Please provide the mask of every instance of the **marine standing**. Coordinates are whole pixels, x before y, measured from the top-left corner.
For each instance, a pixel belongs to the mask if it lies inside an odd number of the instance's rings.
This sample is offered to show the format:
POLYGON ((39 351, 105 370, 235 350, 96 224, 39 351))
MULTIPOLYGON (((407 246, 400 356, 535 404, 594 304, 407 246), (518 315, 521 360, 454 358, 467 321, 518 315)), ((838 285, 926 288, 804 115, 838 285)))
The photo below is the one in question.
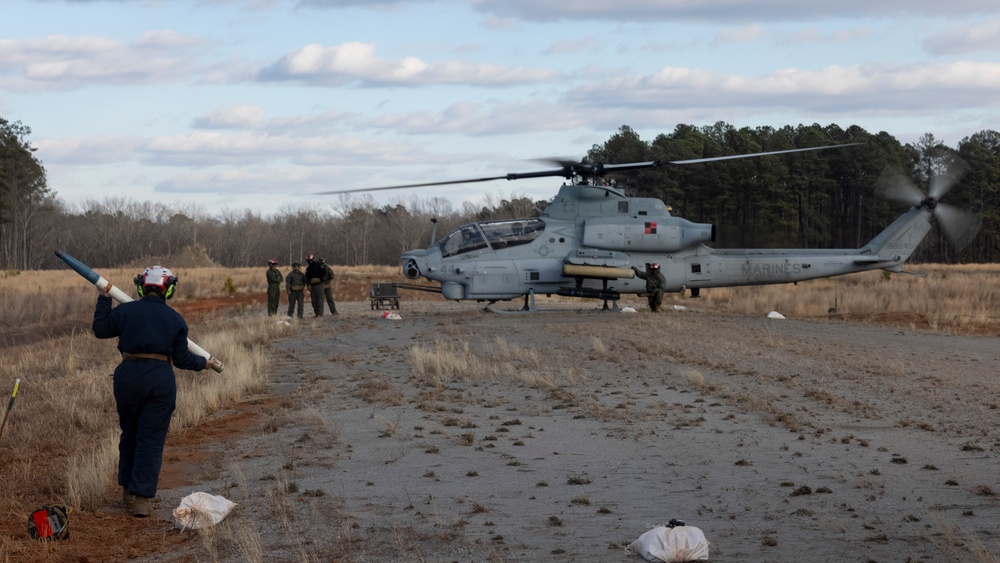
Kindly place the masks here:
POLYGON ((113 388, 121 432, 119 443, 118 481, 122 489, 122 504, 132 508, 135 517, 146 517, 152 513, 151 499, 156 496, 163 451, 170 420, 175 407, 177 390, 173 367, 196 371, 215 366, 218 362, 213 356, 207 360, 188 351, 188 327, 183 317, 165 303, 175 292, 177 279, 169 269, 154 264, 135 277, 134 282, 141 299, 112 307, 111 284, 100 290, 95 309, 92 330, 97 339, 118 338, 118 349, 123 359, 113 372, 113 388))
POLYGON ((304 300, 304 291, 306 283, 306 279, 305 275, 301 270, 301 264, 295 261, 292 265, 292 269, 287 275, 285 279, 286 290, 288 294, 289 302, 287 316, 291 319, 297 303, 297 316, 299 319, 303 318, 304 300))
POLYGON ((662 304, 663 294, 667 287, 666 279, 660 271, 658 263, 651 263, 647 272, 643 272, 634 266, 632 268, 637 277, 646 281, 646 287, 645 291, 647 295, 649 308, 653 312, 658 312, 662 304))
POLYGON ((266 273, 268 305, 267 306, 268 315, 273 316, 277 314, 280 301, 280 295, 281 285, 284 277, 279 269, 277 260, 271 258, 268 262, 268 268, 266 273))
POLYGON ((310 291, 311 302, 314 312, 314 316, 323 316, 323 311, 324 287, 323 282, 326 275, 326 271, 322 264, 314 258, 313 253, 306 256, 307 264, 305 274, 310 291))
POLYGON ((332 285, 334 281, 334 273, 331 266, 327 263, 325 258, 320 258, 320 262, 325 271, 324 286, 324 295, 331 315, 338 315, 333 295, 332 285))

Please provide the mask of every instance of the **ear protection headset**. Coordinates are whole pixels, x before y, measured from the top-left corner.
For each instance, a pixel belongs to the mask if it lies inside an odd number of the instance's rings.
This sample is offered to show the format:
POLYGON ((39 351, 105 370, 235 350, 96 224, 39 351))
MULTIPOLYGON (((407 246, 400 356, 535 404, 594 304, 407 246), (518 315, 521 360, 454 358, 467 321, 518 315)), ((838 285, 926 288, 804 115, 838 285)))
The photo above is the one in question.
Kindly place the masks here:
POLYGON ((165 299, 170 299, 174 293, 178 279, 172 273, 169 269, 157 265, 145 268, 143 273, 137 275, 133 280, 140 298, 146 294, 145 288, 150 286, 160 288, 165 299))

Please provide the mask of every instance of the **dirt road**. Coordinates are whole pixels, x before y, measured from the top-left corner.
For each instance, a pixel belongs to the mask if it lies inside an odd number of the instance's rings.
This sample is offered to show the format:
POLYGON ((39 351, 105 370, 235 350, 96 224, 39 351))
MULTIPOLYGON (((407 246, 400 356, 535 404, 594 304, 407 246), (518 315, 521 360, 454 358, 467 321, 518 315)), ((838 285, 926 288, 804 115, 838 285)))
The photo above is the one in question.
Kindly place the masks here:
POLYGON ((486 313, 476 303, 406 302, 399 321, 382 320, 363 303, 341 303, 342 315, 276 327, 271 393, 219 418, 211 429, 191 432, 169 445, 166 471, 185 484, 161 491, 160 517, 185 494, 202 489, 239 502, 237 512, 211 533, 181 545, 175 554, 204 560, 206 550, 219 560, 334 561, 640 561, 624 547, 652 527, 676 517, 702 529, 711 543, 711 561, 887 561, 996 560, 1000 555, 1000 453, 998 349, 996 338, 952 335, 831 320, 770 320, 702 311, 693 300, 686 310, 661 313, 614 314, 570 309, 531 315, 486 313), (253 431, 227 435, 224 430, 242 425, 253 431), (168 455, 187 443, 184 459, 168 455))

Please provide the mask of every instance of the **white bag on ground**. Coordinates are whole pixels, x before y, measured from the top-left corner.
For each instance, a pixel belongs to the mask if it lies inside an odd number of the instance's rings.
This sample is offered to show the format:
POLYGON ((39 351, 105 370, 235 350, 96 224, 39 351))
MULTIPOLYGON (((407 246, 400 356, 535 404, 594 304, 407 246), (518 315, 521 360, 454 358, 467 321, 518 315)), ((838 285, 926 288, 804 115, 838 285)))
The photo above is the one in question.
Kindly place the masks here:
POLYGON ((691 561, 707 561, 709 557, 709 544, 701 529, 693 526, 683 526, 669 527, 659 526, 643 534, 634 542, 627 547, 629 551, 640 555, 648 561, 659 561, 671 563, 677 563, 691 561))
POLYGON ((183 498, 178 507, 173 510, 173 514, 179 526, 183 529, 200 529, 210 527, 222 521, 236 504, 223 497, 202 492, 195 492, 183 498))

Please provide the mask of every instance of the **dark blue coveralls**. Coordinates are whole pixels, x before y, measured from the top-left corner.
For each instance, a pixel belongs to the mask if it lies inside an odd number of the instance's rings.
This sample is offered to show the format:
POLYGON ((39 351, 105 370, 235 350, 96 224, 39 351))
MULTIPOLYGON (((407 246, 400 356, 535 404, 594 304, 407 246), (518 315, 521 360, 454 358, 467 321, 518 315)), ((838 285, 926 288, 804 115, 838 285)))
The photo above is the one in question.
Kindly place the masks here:
MULTIPOLYGON (((156 359, 122 360, 114 372, 114 390, 121 431, 119 450, 118 483, 134 495, 149 498, 155 497, 166 435, 176 400, 176 384, 171 363, 156 359)), ((118 337, 118 351, 129 354, 158 354, 168 356, 178 368, 199 371, 205 368, 207 359, 190 353, 187 346, 188 327, 181 315, 169 307, 163 298, 156 294, 148 294, 140 300, 121 304, 113 309, 111 297, 98 295, 92 328, 96 337, 102 339, 118 337)))

